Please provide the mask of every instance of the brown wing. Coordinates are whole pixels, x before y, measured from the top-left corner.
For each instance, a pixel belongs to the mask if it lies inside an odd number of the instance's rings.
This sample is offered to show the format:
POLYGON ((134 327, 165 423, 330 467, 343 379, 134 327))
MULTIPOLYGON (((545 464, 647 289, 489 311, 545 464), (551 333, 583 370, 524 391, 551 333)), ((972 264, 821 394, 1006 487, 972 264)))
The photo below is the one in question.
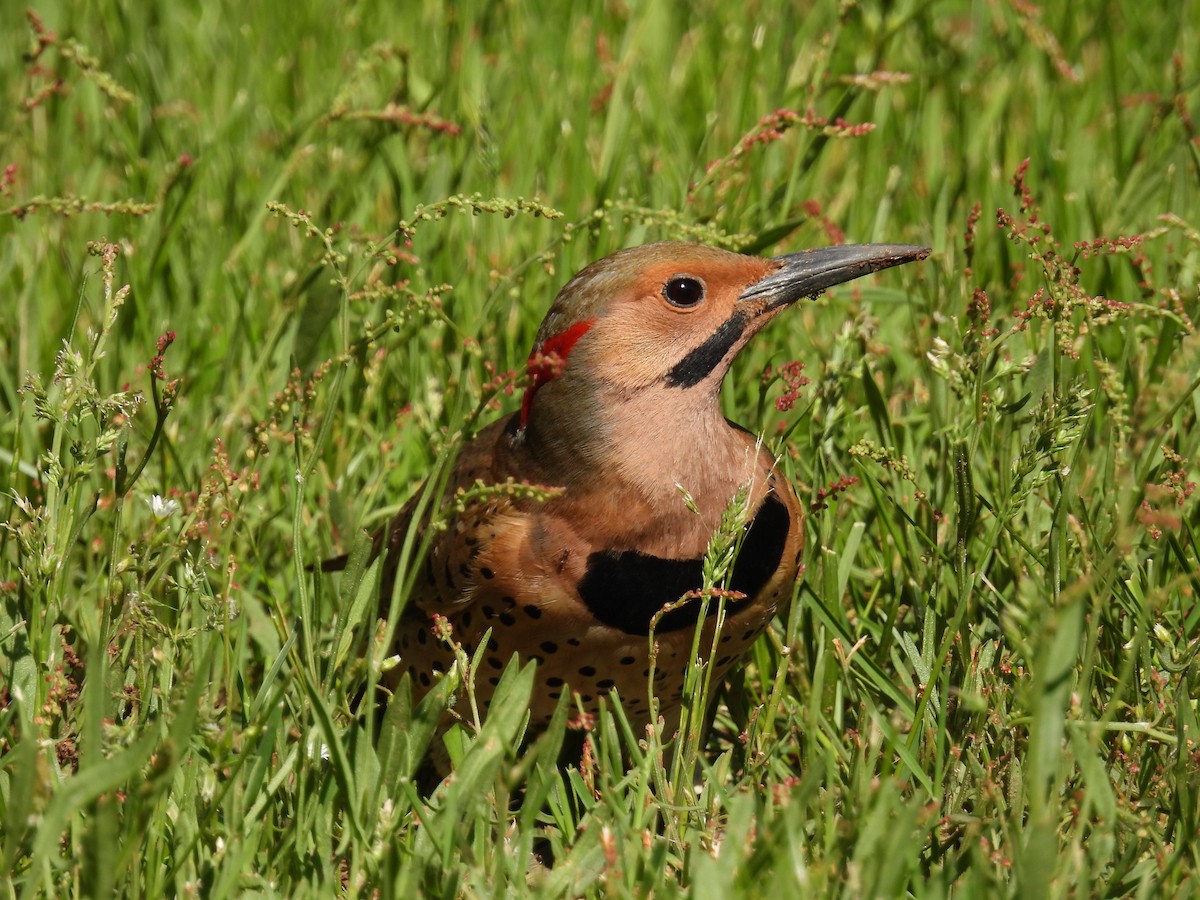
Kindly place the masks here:
MULTIPOLYGON (((537 687, 530 706, 533 725, 548 720, 561 694, 572 690, 584 708, 594 710, 600 696, 615 688, 634 722, 647 719, 651 689, 669 718, 678 701, 689 662, 699 605, 691 605, 657 620, 653 639, 658 651, 654 667, 650 660, 650 624, 661 607, 702 584, 702 549, 695 559, 667 559, 632 551, 613 551, 584 538, 573 525, 585 527, 578 513, 557 502, 512 501, 493 499, 466 510, 435 542, 397 632, 398 673, 410 672, 419 693, 454 662, 452 650, 430 632, 430 616, 445 615, 454 636, 470 657, 483 645, 480 670, 475 675, 476 700, 485 708, 505 666, 513 655, 538 663, 537 687)), ((744 653, 791 594, 801 546, 802 525, 798 503, 790 486, 772 474, 757 515, 749 528, 729 586, 748 596, 728 606, 725 628, 718 637, 712 615, 704 622, 701 647, 717 646, 714 662, 718 679, 744 653)), ((487 474, 500 481, 506 474, 491 469, 487 474)))
MULTIPOLYGON (((446 528, 433 535, 419 577, 413 588, 408 607, 419 613, 425 623, 434 613, 449 614, 471 600, 471 593, 477 579, 474 562, 481 548, 493 539, 503 520, 512 511, 513 501, 507 496, 492 496, 472 504, 462 513, 453 517, 446 528)), ((497 448, 507 420, 499 420, 486 427, 462 450, 447 485, 446 498, 452 498, 460 488, 467 489, 477 481, 487 484, 502 482, 507 474, 497 471, 497 448)), ((385 603, 390 597, 410 530, 428 528, 429 514, 420 523, 414 522, 414 511, 419 498, 415 498, 390 522, 385 535, 377 536, 377 546, 387 545, 381 594, 385 603)), ((419 547, 420 533, 410 536, 414 548, 419 547)))

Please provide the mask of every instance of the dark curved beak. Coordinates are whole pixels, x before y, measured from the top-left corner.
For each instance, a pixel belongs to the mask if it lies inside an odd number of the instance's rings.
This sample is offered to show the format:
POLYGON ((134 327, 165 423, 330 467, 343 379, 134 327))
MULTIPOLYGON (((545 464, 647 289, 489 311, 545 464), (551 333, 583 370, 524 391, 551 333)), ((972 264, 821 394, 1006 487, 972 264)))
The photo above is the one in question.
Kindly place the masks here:
POLYGON ((820 248, 774 258, 781 266, 762 279, 747 287, 739 297, 739 301, 756 301, 764 304, 759 313, 767 312, 806 297, 814 297, 828 288, 881 270, 926 258, 931 252, 929 248, 909 245, 887 244, 859 244, 820 248))

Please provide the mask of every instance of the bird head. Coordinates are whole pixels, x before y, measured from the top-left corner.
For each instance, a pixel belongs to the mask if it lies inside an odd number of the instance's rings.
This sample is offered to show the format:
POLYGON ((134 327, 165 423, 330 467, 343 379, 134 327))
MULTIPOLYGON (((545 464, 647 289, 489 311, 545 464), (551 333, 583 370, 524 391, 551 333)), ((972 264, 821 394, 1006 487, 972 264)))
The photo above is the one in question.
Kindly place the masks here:
POLYGON ((569 420, 585 420, 647 391, 662 391, 666 406, 686 409, 703 403, 713 407, 723 377, 740 349, 769 321, 797 300, 870 273, 928 256, 928 249, 905 245, 866 244, 829 247, 772 258, 752 257, 702 245, 662 242, 623 250, 589 265, 567 283, 556 298, 540 328, 528 366, 530 380, 519 417, 520 428, 561 428, 569 420))

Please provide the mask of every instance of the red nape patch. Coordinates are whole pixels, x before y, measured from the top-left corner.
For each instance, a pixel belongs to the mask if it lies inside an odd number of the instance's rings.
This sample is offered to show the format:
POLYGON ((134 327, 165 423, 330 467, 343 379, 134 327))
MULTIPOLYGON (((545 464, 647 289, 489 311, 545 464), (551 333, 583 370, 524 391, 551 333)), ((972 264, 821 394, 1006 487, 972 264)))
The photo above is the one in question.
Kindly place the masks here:
POLYGON ((541 386, 561 375, 565 369, 568 356, 576 343, 594 324, 596 319, 592 318, 575 323, 567 329, 549 338, 531 352, 527 362, 527 372, 530 382, 524 393, 520 415, 520 427, 524 428, 528 422, 534 396, 541 386))

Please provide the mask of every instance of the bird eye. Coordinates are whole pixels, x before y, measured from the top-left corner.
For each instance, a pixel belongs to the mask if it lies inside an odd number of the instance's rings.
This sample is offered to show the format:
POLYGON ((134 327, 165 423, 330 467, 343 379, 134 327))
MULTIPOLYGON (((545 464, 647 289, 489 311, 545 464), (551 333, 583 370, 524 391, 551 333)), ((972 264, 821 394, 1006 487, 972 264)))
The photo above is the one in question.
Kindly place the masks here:
POLYGON ((703 284, 695 278, 684 276, 679 276, 671 279, 664 286, 662 292, 665 299, 674 306, 685 308, 692 307, 700 303, 704 298, 705 289, 703 284))

